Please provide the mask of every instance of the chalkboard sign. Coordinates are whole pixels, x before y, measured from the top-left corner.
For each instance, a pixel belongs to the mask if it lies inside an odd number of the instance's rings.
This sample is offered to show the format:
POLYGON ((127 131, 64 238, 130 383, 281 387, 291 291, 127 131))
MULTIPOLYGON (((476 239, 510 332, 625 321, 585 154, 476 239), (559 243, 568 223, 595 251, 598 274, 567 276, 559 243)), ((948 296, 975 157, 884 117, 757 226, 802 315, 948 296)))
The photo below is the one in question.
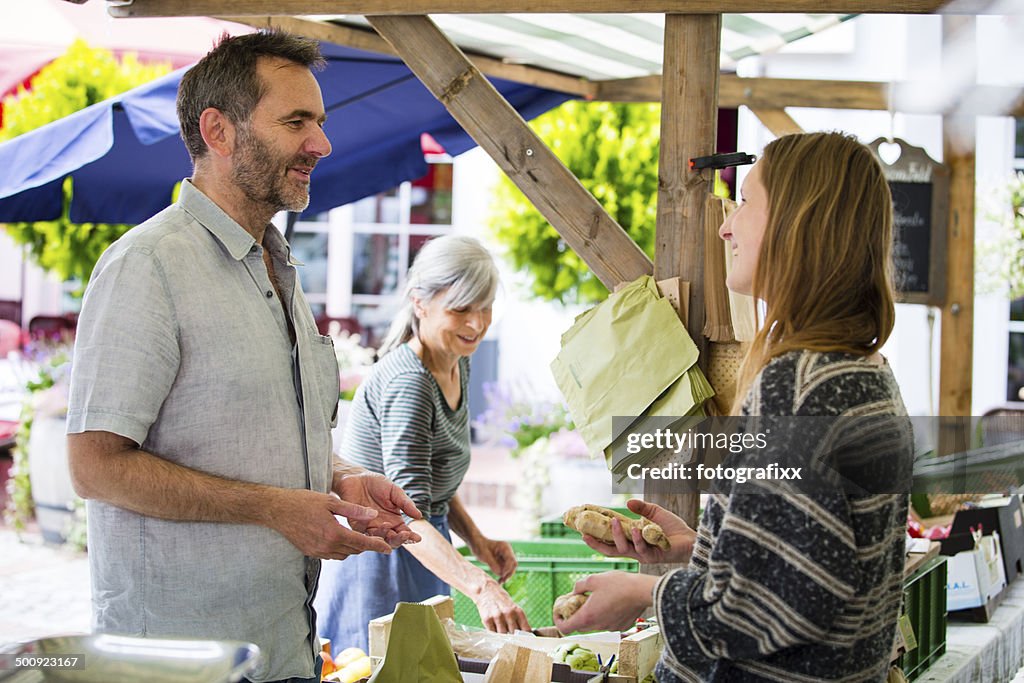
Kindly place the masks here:
POLYGON ((924 150, 899 139, 889 141, 880 137, 868 145, 879 159, 891 190, 894 209, 894 258, 896 274, 897 300, 902 302, 943 305, 945 296, 946 256, 946 231, 949 197, 949 172, 947 167, 931 159, 924 150), (885 158, 892 152, 898 152, 899 156, 890 165, 885 158))

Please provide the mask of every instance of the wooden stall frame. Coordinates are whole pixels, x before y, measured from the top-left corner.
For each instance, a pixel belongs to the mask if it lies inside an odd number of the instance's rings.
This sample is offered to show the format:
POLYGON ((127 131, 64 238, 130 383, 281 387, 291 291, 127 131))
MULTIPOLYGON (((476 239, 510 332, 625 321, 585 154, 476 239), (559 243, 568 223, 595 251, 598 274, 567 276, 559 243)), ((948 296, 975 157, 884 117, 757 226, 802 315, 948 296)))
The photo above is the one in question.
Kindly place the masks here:
MULTIPOLYGON (((666 186, 659 190, 658 237, 653 269, 658 279, 677 277, 689 282, 690 328, 703 330, 703 294, 700 258, 692 259, 685 251, 700 243, 703 202, 692 201, 706 186, 679 164, 687 155, 713 150, 714 140, 707 135, 709 121, 714 121, 715 106, 746 104, 776 134, 797 128, 783 108, 790 106, 889 109, 889 84, 719 77, 716 51, 710 60, 704 36, 695 27, 720 26, 721 13, 770 12, 930 13, 974 15, 995 12, 988 0, 722 0, 711 5, 704 0, 475 0, 321 0, 314 5, 316 14, 371 14, 371 23, 520 187, 611 291, 624 280, 651 270, 648 260, 586 192, 543 145, 509 106, 484 88, 481 71, 567 91, 585 98, 642 101, 662 99, 667 118, 683 121, 677 130, 667 129, 659 173, 666 186), (518 13, 656 12, 666 14, 665 43, 686 51, 668 55, 662 76, 591 83, 584 79, 476 56, 472 62, 424 15, 431 13, 518 13), (716 97, 689 99, 697 82, 718 92, 716 97), (567 182, 567 190, 544 187, 556 179, 567 182), (492 126, 515 143, 507 145, 495 136, 492 126), (565 207, 563 201, 579 201, 579 206, 565 207), (623 254, 609 254, 608 248, 623 249, 623 254)), ((945 119, 946 158, 952 172, 948 245, 950 250, 947 303, 943 306, 939 401, 941 414, 969 414, 971 402, 971 356, 973 345, 973 227, 974 188, 973 115, 992 112, 969 111, 970 152, 954 148, 947 134, 959 120, 945 119)), ((254 16, 259 21, 288 28, 289 19, 271 16, 301 14, 311 9, 311 0, 110 0, 109 11, 113 16, 254 16)), ((667 505, 690 522, 695 522, 696 495, 690 493, 667 505)), ((356 46, 379 50, 381 40, 343 29, 356 46)), ((341 28, 293 28, 322 39, 334 40, 341 28)), ((1015 103, 1005 115, 1024 113, 1024 99, 1016 93, 1015 103)), ((961 438, 945 439, 940 453, 961 438)), ((1024 12, 1001 4, 997 11, 1024 12)), ((703 335, 693 335, 702 348, 703 335)))

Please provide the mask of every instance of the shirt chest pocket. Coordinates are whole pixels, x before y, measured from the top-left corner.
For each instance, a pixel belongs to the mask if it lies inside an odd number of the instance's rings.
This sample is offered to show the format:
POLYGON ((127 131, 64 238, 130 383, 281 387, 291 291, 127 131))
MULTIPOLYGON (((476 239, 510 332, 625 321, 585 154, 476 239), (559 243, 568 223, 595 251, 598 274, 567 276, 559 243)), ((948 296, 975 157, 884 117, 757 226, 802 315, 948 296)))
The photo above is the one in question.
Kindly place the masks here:
POLYGON ((311 398, 318 400, 317 407, 322 406, 324 416, 327 418, 331 427, 336 426, 338 414, 338 405, 340 394, 340 377, 332 337, 312 334, 311 344, 312 368, 313 374, 312 383, 316 388, 316 394, 312 394, 311 398))

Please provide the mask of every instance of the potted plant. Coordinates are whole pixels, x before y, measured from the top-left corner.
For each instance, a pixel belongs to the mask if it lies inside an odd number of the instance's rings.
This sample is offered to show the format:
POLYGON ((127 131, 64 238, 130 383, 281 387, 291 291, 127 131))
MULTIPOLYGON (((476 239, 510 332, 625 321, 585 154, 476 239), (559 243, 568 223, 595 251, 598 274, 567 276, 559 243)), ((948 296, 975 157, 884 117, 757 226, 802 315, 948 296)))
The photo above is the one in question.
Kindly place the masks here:
POLYGON ((24 358, 33 368, 25 387, 26 393, 21 412, 13 463, 8 484, 8 502, 4 518, 19 532, 24 530, 34 516, 45 541, 59 544, 70 540, 79 547, 84 547, 84 507, 73 491, 67 462, 66 427, 67 396, 72 348, 70 337, 56 340, 38 340, 28 343, 24 358))

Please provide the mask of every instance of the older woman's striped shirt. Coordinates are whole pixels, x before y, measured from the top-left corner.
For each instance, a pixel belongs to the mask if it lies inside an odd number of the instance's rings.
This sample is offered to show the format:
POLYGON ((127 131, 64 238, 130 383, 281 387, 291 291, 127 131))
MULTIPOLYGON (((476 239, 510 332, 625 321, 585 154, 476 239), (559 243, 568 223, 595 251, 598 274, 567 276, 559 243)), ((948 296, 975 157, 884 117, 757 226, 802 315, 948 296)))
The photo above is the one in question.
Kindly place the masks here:
POLYGON ((374 367, 369 377, 358 389, 344 433, 340 454, 343 459, 387 476, 406 492, 424 516, 447 515, 449 502, 461 483, 470 463, 470 435, 468 414, 469 358, 460 359, 461 399, 455 411, 449 407, 437 382, 408 344, 403 344, 384 356, 374 367))

